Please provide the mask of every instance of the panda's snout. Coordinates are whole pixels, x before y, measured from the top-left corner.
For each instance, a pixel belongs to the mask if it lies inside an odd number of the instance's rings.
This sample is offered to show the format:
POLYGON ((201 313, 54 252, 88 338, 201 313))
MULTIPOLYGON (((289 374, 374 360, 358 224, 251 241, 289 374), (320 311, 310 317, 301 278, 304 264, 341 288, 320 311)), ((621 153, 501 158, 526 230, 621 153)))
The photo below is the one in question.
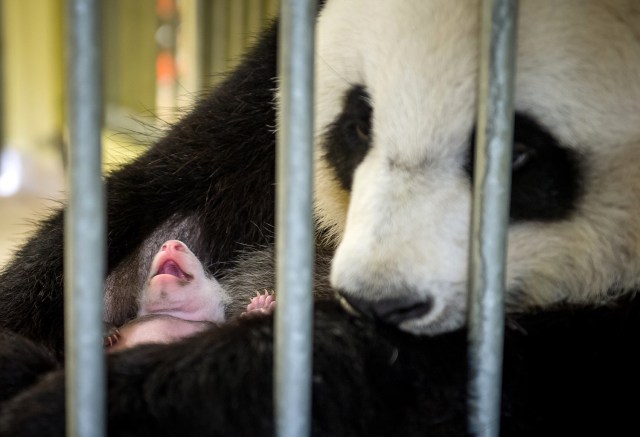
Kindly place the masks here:
POLYGON ((431 298, 391 298, 375 300, 365 299, 353 296, 349 296, 345 293, 340 291, 338 293, 341 302, 349 310, 380 321, 394 325, 398 325, 406 321, 420 318, 431 312, 433 306, 433 302, 431 298))

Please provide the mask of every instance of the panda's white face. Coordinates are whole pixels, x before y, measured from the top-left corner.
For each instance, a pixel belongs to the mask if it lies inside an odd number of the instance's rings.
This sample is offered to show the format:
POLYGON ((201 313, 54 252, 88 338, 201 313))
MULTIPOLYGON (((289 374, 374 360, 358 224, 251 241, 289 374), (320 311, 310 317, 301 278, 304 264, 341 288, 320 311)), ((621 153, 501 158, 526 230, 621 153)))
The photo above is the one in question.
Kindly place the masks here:
MULTIPOLYGON (((329 0, 321 13, 318 24, 316 116, 316 217, 337 248, 331 271, 331 283, 354 307, 415 333, 436 333, 460 327, 466 318, 469 223, 471 199, 472 145, 475 120, 479 9, 476 1, 424 0, 329 0)), ((631 291, 640 284, 640 4, 632 0, 523 0, 520 4, 516 89, 516 114, 507 271, 507 309, 520 310, 562 302, 600 302, 612 292, 631 291)))

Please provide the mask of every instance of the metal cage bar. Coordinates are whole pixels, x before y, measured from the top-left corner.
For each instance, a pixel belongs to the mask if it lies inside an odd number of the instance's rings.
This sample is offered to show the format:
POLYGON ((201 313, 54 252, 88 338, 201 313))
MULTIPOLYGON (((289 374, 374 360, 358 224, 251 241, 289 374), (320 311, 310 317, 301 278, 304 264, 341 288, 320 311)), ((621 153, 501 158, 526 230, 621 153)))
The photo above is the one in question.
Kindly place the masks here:
POLYGON ((279 56, 278 62, 280 102, 277 154, 277 204, 276 231, 278 308, 275 315, 274 399, 277 436, 302 437, 310 434, 311 396, 313 302, 312 297, 314 250, 314 238, 312 212, 313 128, 314 37, 316 6, 315 0, 282 0, 280 9, 279 56))
MULTIPOLYGON (((5 114, 4 109, 5 105, 4 98, 4 55, 5 57, 4 48, 4 30, 0 27, 0 177, 2 177, 2 154, 5 144, 5 125, 4 116, 5 114)), ((0 1, 0 26, 3 26, 3 11, 4 5, 0 1)))
POLYGON ((67 68, 68 80, 68 109, 70 144, 70 167, 68 173, 69 204, 65 214, 65 253, 64 266, 65 288, 65 347, 67 394, 67 436, 92 436, 97 437, 105 435, 105 365, 102 347, 103 311, 102 299, 105 270, 105 210, 104 189, 101 177, 101 130, 102 118, 100 18, 101 1, 97 0, 68 0, 67 18, 69 23, 67 68))
POLYGON ((471 239, 470 246, 469 303, 469 431, 473 436, 499 436, 504 319, 504 294, 506 243, 506 231, 508 220, 511 178, 511 164, 513 129, 513 92, 518 0, 484 0, 482 8, 478 102, 471 239))

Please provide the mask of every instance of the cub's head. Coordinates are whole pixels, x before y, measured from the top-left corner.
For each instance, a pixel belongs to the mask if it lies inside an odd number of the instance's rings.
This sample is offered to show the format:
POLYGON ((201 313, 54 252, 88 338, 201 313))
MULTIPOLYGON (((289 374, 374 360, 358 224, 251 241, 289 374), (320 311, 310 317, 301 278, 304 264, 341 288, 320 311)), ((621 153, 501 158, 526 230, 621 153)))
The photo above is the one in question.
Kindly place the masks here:
MULTIPOLYGON (((472 1, 425 0, 345 1, 328 1, 320 15, 318 25, 316 115, 316 217, 336 249, 331 271, 331 283, 352 306, 414 333, 436 333, 460 327, 466 318, 468 253, 474 130, 478 65, 479 5, 472 1)), ((519 18, 511 198, 506 287, 507 310, 521 310, 563 302, 600 302, 612 293, 634 291, 640 283, 640 4, 632 0, 522 0, 519 18)))

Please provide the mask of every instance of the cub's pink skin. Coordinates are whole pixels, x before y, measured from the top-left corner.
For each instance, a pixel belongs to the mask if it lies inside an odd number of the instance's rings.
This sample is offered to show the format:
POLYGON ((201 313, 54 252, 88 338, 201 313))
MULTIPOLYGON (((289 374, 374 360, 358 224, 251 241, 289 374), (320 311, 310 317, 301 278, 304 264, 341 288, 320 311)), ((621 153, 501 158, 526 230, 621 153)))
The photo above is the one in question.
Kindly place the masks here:
POLYGON ((265 289, 262 294, 256 291, 256 297, 252 298, 250 302, 247 306, 247 310, 241 314, 241 317, 251 316, 255 315, 264 314, 270 314, 274 312, 276 303, 275 298, 273 291, 269 291, 265 289))
POLYGON ((169 240, 164 243, 153 259, 145 286, 141 293, 137 318, 120 327, 108 330, 104 338, 104 345, 110 353, 144 343, 169 343, 197 333, 211 326, 224 322, 224 310, 228 295, 217 281, 206 273, 201 263, 185 244, 177 240, 169 240))
POLYGON ((170 315, 184 320, 220 323, 224 322, 224 312, 225 302, 229 297, 216 280, 205 273, 202 264, 185 244, 177 240, 170 240, 164 243, 152 262, 149 275, 140 300, 138 316, 142 316, 150 314, 161 314, 170 315))
MULTIPOLYGON (((164 243, 152 262, 148 278, 140 297, 138 317, 119 328, 109 327, 104 338, 104 345, 108 352, 115 352, 138 345, 148 343, 169 343, 198 333, 208 328, 224 322, 224 307, 229 297, 217 281, 206 273, 201 263, 185 244, 177 240, 170 240, 164 243)), ((275 307, 275 298, 272 292, 265 290, 251 299, 246 311, 240 317, 272 313, 275 307)))
POLYGON ((142 344, 157 343, 170 343, 195 334, 215 325, 214 323, 206 321, 194 321, 181 319, 167 314, 150 314, 135 319, 127 323, 118 329, 117 337, 110 346, 107 346, 108 353, 115 352, 142 344))

